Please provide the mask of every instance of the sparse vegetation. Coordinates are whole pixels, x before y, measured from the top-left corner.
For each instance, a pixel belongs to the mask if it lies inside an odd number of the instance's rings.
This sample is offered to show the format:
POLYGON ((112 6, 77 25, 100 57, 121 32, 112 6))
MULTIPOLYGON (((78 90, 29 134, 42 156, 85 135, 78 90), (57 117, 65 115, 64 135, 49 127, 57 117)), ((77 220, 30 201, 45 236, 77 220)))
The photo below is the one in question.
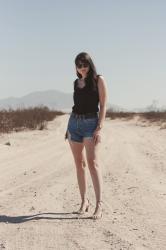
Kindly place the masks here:
POLYGON ((107 109, 106 116, 107 117, 108 117, 112 119, 123 118, 127 119, 125 120, 129 119, 132 119, 136 113, 134 112, 129 112, 119 111, 115 111, 111 109, 109 109, 108 111, 107 109))
POLYGON ((135 117, 139 117, 139 121, 143 123, 148 122, 149 124, 154 123, 162 126, 162 128, 166 128, 166 112, 165 110, 161 111, 153 111, 139 112, 135 112, 115 111, 111 109, 108 109, 106 113, 106 117, 110 118, 111 119, 118 119, 116 118, 122 119, 122 118, 126 120, 130 120, 134 118, 135 117))
POLYGON ((19 108, 15 110, 11 109, 7 110, 6 109, 0 110, 0 133, 6 133, 14 131, 19 131, 27 129, 35 129, 42 130, 46 128, 47 122, 53 120, 56 116, 61 115, 65 114, 64 113, 60 111, 50 110, 48 107, 44 106, 40 106, 38 107, 26 108, 20 109, 22 108, 19 108))
POLYGON ((140 116, 141 117, 146 119, 152 122, 160 121, 165 122, 166 122, 166 111, 150 111, 148 112, 138 113, 140 116))

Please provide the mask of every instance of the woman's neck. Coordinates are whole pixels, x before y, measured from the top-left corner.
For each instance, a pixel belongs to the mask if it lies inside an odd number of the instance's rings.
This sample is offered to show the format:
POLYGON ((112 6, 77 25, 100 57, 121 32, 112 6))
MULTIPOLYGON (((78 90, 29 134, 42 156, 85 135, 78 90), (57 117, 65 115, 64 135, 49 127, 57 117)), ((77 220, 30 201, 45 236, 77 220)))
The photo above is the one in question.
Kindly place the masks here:
POLYGON ((88 75, 82 75, 81 78, 82 79, 84 80, 87 76, 88 75))

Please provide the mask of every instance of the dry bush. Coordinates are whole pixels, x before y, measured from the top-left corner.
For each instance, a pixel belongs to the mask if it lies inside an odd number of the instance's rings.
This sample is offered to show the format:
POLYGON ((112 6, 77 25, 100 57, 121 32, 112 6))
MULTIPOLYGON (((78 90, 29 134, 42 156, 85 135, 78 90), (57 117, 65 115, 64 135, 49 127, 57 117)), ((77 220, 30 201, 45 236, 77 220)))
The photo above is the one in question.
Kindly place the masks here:
POLYGON ((47 122, 53 120, 56 116, 64 114, 63 112, 59 111, 49 110, 49 108, 45 106, 38 106, 40 107, 20 108, 19 108, 15 110, 11 109, 7 110, 3 109, 4 110, 0 110, 0 133, 7 133, 13 131, 18 131, 26 129, 37 129, 41 130, 45 128, 46 128, 47 122))
POLYGON ((109 117, 111 119, 122 118, 126 120, 132 119, 132 118, 136 117, 136 116, 140 118, 140 122, 144 123, 148 122, 148 124, 155 123, 162 126, 160 127, 162 128, 166 128, 166 111, 155 111, 137 112, 132 112, 116 111, 109 109, 106 113, 106 117, 109 117))
POLYGON ((109 117, 111 119, 123 118, 127 120, 132 119, 136 113, 135 112, 131 112, 117 111, 112 110, 114 109, 109 109, 108 111, 107 109, 106 116, 107 117, 109 117))
POLYGON ((138 113, 140 117, 148 120, 152 122, 156 122, 158 121, 165 122, 166 120, 166 111, 148 111, 150 112, 146 112, 138 113))

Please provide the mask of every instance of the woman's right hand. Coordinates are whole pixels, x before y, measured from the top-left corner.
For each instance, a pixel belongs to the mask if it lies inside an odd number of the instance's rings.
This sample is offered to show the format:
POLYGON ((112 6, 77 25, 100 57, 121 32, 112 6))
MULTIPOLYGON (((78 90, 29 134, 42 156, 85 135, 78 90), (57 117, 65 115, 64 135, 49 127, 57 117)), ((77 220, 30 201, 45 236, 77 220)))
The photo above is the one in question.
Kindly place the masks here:
POLYGON ((94 134, 93 135, 94 144, 96 145, 97 144, 100 142, 101 142, 101 137, 100 130, 95 130, 94 134))

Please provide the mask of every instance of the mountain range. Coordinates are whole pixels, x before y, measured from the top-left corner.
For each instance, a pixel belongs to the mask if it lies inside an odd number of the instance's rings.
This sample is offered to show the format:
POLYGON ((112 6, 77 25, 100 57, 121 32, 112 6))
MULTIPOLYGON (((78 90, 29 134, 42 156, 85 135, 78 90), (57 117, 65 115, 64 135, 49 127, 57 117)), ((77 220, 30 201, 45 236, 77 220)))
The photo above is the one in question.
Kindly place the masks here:
POLYGON ((30 93, 21 97, 9 97, 4 99, 0 99, 0 109, 7 109, 11 108, 14 109, 21 108, 25 108, 43 105, 46 106, 51 109, 58 110, 63 110, 70 111, 73 105, 73 97, 71 93, 65 93, 55 90, 47 90, 45 91, 38 91, 30 93))

